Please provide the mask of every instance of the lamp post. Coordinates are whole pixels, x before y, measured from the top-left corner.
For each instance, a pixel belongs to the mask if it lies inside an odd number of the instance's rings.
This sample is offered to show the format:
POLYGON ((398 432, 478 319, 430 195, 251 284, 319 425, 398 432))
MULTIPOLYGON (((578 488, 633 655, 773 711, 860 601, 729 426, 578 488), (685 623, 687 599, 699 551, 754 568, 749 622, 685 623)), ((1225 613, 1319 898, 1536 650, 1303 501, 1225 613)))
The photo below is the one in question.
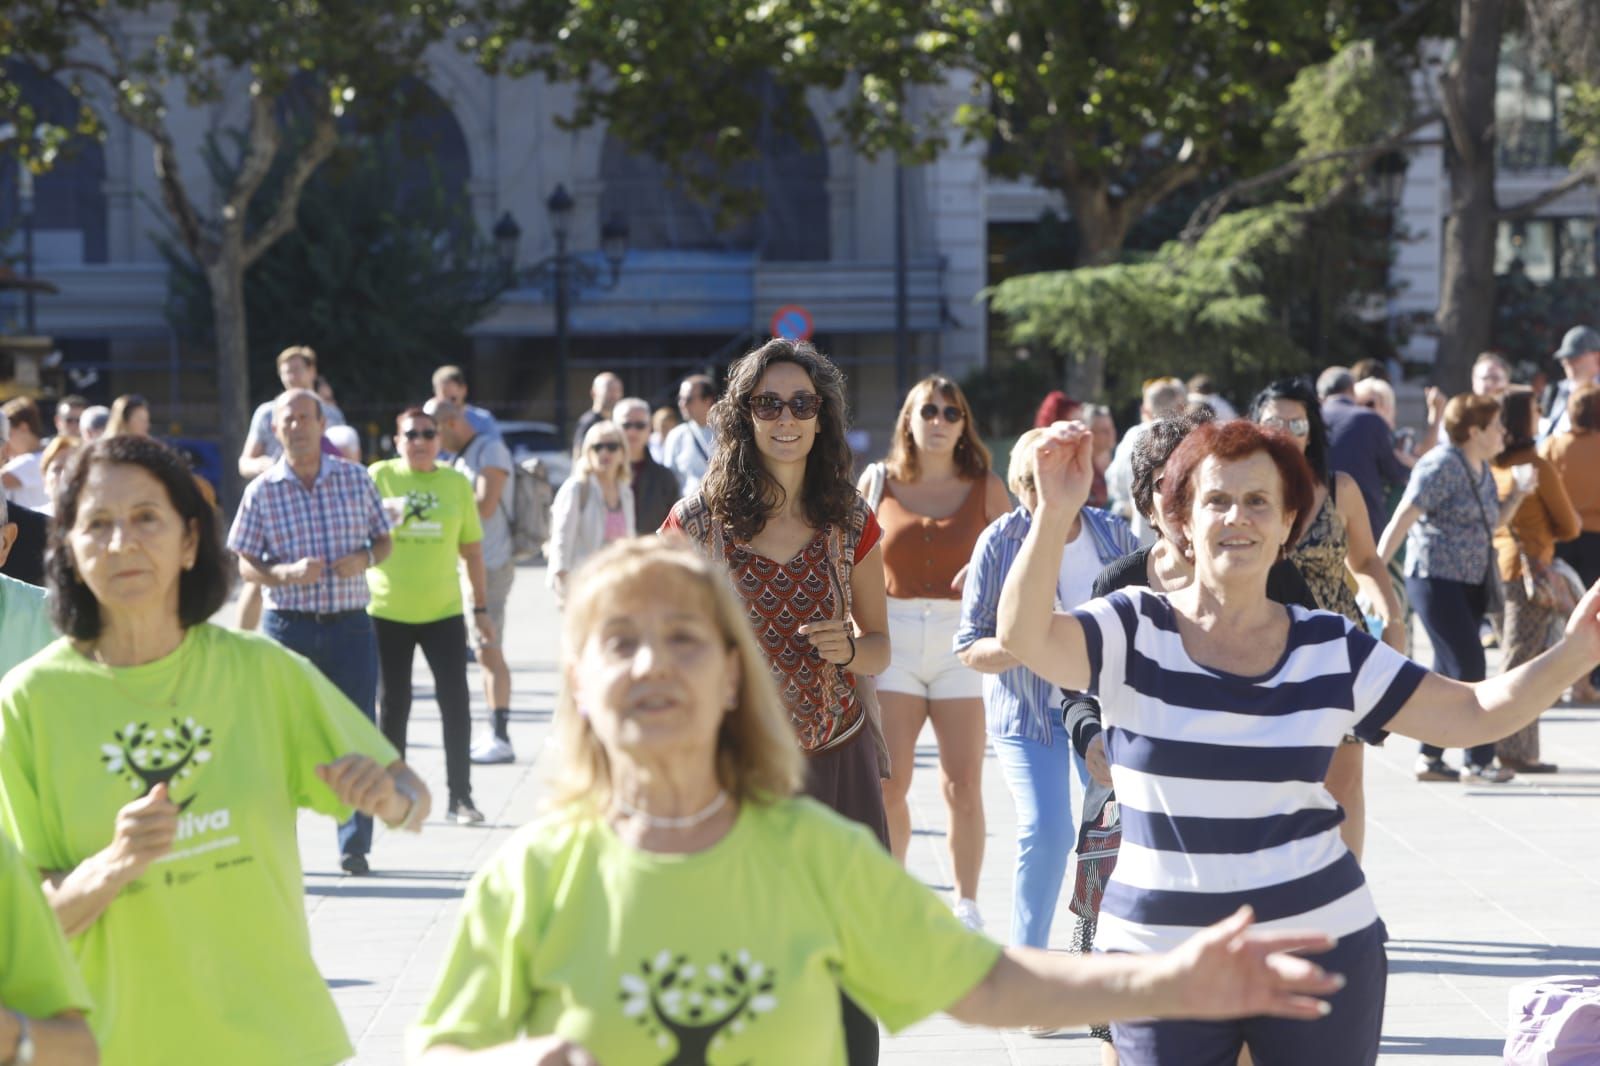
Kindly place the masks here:
POLYGON ((617 287, 628 248, 629 226, 620 212, 615 213, 602 225, 600 250, 607 267, 603 272, 586 259, 569 252, 570 226, 575 203, 563 184, 558 184, 545 203, 555 249, 553 254, 520 271, 515 264, 521 229, 511 212, 504 212, 491 231, 498 257, 507 275, 528 285, 550 285, 554 311, 557 352, 556 367, 555 419, 560 433, 567 433, 570 332, 569 319, 571 303, 585 289, 608 291, 617 287))
MULTIPOLYGON (((33 173, 26 161, 19 160, 18 187, 19 212, 23 220, 25 278, 31 282, 35 276, 34 223, 35 205, 34 182, 33 173)), ((24 290, 24 319, 26 335, 33 336, 36 332, 35 290, 30 284, 24 290)))

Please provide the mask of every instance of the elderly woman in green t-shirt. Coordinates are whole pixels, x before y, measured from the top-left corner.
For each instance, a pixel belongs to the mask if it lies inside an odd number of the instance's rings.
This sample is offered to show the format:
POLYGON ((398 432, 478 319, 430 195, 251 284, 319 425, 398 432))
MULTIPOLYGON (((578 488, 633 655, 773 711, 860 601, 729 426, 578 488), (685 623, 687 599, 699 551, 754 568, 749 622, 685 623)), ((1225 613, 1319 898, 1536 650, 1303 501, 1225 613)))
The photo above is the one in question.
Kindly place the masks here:
POLYGON ((1340 982, 1308 961, 1277 952, 1330 946, 1322 935, 1250 932, 1247 911, 1201 933, 1167 956, 1068 957, 1001 946, 966 928, 864 830, 797 794, 803 770, 788 721, 741 605, 724 576, 687 548, 652 538, 620 542, 599 552, 574 576, 564 621, 565 682, 556 713, 565 774, 552 814, 522 829, 474 879, 433 995, 411 1037, 420 1062, 593 1063, 704 1062, 844 1063, 841 988, 894 1030, 942 1009, 963 1022, 999 1027, 1075 1024, 1106 1017, 1276 1015, 1313 1019, 1340 982))
POLYGON ((420 408, 408 408, 396 418, 396 458, 376 463, 369 469, 393 526, 393 550, 383 562, 367 571, 380 668, 379 726, 403 758, 412 699, 412 664, 419 646, 432 672, 443 732, 448 794, 447 819, 460 824, 479 824, 486 820, 473 802, 470 779, 470 699, 467 679, 466 630, 456 562, 464 563, 471 591, 474 632, 478 645, 496 643, 495 628, 489 616, 482 548, 483 532, 472 483, 459 470, 437 463, 441 447, 436 420, 420 408))
POLYGON ((207 622, 226 598, 232 568, 218 536, 215 516, 179 455, 150 437, 125 436, 100 440, 75 453, 58 488, 47 566, 52 617, 65 636, 9 672, 0 686, 0 829, 45 878, 45 896, 72 949, 92 997, 91 1025, 108 1063, 332 1064, 352 1053, 342 1021, 311 956, 295 827, 302 806, 344 819, 352 807, 397 827, 420 825, 429 808, 427 789, 370 722, 309 662, 265 638, 221 629, 207 622))

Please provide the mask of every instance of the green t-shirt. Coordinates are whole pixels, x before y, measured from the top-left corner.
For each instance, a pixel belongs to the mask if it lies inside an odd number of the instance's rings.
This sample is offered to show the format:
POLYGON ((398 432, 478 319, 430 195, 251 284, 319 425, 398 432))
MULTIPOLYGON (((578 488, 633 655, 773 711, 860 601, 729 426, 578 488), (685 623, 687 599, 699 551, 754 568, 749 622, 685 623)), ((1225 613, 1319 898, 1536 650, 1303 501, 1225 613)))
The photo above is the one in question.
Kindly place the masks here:
POLYGON ((383 499, 397 501, 397 513, 393 513, 393 551, 381 565, 367 569, 371 600, 368 613, 381 619, 416 624, 431 622, 462 614, 462 601, 457 571, 460 545, 480 542, 484 538, 472 484, 460 472, 443 465, 425 473, 412 472, 401 457, 372 464, 369 471, 383 499))
POLYGON ((999 945, 965 928, 933 894, 902 869, 865 830, 806 798, 765 806, 745 805, 727 836, 709 849, 692 855, 654 855, 624 844, 602 820, 552 816, 524 828, 474 877, 431 999, 409 1036, 413 1054, 439 1043, 479 1050, 527 1035, 557 1034, 583 1045, 603 1064, 845 1063, 839 994, 841 988, 894 1031, 952 1004, 978 984, 998 959, 999 945))
POLYGON ((14 840, 30 864, 42 870, 70 870, 111 842, 117 810, 164 780, 182 810, 175 847, 122 892, 86 931, 70 941, 95 1003, 91 1021, 107 1066, 209 1062, 243 1066, 310 1066, 344 1060, 352 1051, 334 1002, 311 957, 296 829, 297 807, 308 807, 341 819, 349 813, 314 772, 316 766, 354 751, 390 764, 397 754, 371 723, 308 661, 265 638, 202 624, 191 628, 172 655, 137 667, 109 668, 84 657, 62 638, 0 682, 0 828, 14 840))
POLYGON ((0 835, 0 1006, 34 1018, 49 1018, 69 1010, 86 1011, 92 1001, 67 944, 61 927, 41 892, 39 870, 30 866, 5 836, 0 835))
POLYGON ((0 676, 47 646, 57 635, 49 619, 45 601, 45 590, 0 574, 0 676))

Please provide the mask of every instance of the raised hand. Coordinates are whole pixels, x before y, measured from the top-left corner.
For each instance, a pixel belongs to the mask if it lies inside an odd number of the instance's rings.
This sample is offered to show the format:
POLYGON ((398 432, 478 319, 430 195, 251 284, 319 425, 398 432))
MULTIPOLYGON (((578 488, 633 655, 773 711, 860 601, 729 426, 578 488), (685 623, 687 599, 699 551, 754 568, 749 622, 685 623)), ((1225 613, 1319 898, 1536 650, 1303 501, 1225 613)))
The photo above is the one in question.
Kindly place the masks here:
POLYGON ((1596 582, 1584 595, 1568 619, 1565 628, 1566 640, 1582 648, 1591 664, 1600 662, 1600 616, 1600 582, 1596 582))
POLYGON ((137 880, 154 861, 169 853, 176 838, 179 809, 170 799, 166 781, 153 787, 146 795, 123 806, 116 815, 113 837, 106 856, 124 884, 137 880))
POLYGON ((1075 511, 1082 507, 1092 487, 1094 473, 1092 436, 1086 426, 1079 422, 1057 422, 1044 431, 1033 451, 1034 476, 1041 508, 1047 506, 1075 511))
POLYGON ((1330 1007, 1322 998, 1343 988, 1344 978, 1287 952, 1330 950, 1335 940, 1323 934, 1291 931, 1272 933, 1249 930, 1254 918, 1251 908, 1243 907, 1232 916, 1192 936, 1166 957, 1172 966, 1175 997, 1174 1016, 1199 1019, 1263 1015, 1310 1021, 1327 1015, 1330 1007))

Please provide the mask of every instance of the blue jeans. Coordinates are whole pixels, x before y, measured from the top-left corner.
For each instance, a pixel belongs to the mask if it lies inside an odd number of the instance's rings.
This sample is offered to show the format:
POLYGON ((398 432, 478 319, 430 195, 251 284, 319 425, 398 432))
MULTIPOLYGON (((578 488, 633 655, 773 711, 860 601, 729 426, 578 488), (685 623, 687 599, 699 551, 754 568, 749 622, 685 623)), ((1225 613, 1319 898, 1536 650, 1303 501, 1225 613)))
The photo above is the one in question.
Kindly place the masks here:
POLYGON ((1072 815, 1070 775, 1075 764, 1080 782, 1087 780, 1087 769, 1074 752, 1058 712, 1048 712, 1053 744, 1046 745, 1022 736, 989 737, 1004 778, 1015 802, 1018 831, 1018 857, 1014 882, 1010 940, 1013 945, 1047 948, 1050 930, 1078 827, 1072 815))
MULTIPOLYGON (((1421 622, 1433 647, 1433 671, 1443 677, 1466 682, 1479 682, 1486 678, 1486 660, 1479 633, 1480 622, 1485 617, 1487 594, 1482 585, 1445 579, 1406 577, 1406 589, 1414 611, 1421 622)), ((1474 767, 1488 766, 1494 762, 1496 745, 1492 742, 1466 749, 1466 763, 1474 767)), ((1431 759, 1440 759, 1444 753, 1442 748, 1424 743, 1420 747, 1422 754, 1431 759)))
MULTIPOLYGON (((306 657, 370 720, 375 721, 375 697, 379 671, 375 631, 371 618, 363 611, 352 611, 318 620, 300 613, 266 610, 263 615, 262 632, 286 647, 306 657)), ((372 822, 371 816, 356 814, 338 826, 338 842, 341 855, 365 855, 371 850, 372 822)))

